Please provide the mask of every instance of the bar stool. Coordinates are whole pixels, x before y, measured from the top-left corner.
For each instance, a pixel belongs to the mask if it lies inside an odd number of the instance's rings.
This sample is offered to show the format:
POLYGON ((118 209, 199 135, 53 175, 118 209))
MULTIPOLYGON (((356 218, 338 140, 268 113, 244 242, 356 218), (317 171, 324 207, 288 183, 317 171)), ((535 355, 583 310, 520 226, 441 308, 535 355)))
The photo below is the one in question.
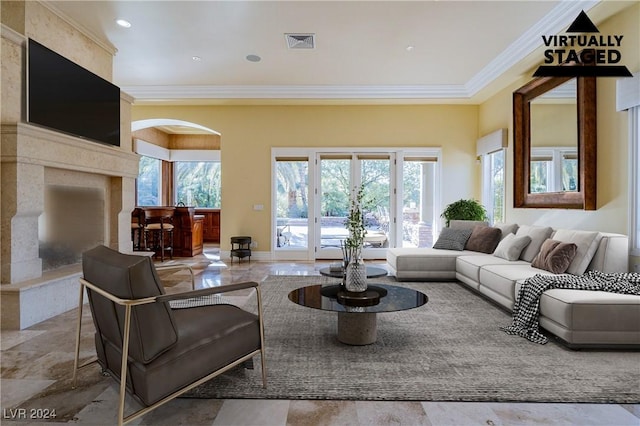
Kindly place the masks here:
POLYGON ((144 223, 145 247, 150 248, 155 252, 160 252, 161 261, 164 262, 164 257, 165 251, 169 251, 171 260, 173 257, 173 234, 174 226, 173 224, 174 208, 144 208, 145 224, 144 223), (164 244, 168 240, 168 246, 164 244))
POLYGON ((142 245, 144 228, 144 215, 142 209, 137 207, 132 211, 131 220, 131 231, 132 247, 133 251, 139 251, 143 249, 142 245))

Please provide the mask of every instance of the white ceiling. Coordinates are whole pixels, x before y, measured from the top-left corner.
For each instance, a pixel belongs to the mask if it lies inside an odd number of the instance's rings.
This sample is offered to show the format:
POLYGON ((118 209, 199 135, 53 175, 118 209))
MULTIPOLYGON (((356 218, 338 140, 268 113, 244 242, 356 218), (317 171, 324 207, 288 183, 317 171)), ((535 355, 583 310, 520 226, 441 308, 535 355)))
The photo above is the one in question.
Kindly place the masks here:
POLYGON ((326 100, 427 102, 431 101, 478 102, 495 86, 512 82, 540 61, 541 35, 558 33, 567 27, 583 8, 596 23, 630 2, 607 2, 606 7, 594 0, 575 1, 209 1, 47 1, 48 5, 117 49, 113 71, 114 83, 141 102, 164 101, 202 103, 283 99, 299 101, 326 100), (285 33, 314 33, 316 40, 315 50, 287 49, 285 33), (131 28, 121 28, 114 22, 118 17, 131 21, 131 28), (248 62, 246 55, 260 55, 261 62, 248 62))

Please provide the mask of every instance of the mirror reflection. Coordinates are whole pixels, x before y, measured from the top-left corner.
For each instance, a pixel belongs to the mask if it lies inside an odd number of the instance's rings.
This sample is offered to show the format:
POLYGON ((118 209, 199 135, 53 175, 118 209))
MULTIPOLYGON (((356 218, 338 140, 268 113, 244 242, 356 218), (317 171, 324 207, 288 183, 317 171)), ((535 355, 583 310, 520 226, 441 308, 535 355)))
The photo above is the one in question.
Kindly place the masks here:
POLYGON ((578 191, 578 150, 576 86, 576 80, 572 79, 531 100, 530 105, 530 176, 529 193, 570 192, 578 191))

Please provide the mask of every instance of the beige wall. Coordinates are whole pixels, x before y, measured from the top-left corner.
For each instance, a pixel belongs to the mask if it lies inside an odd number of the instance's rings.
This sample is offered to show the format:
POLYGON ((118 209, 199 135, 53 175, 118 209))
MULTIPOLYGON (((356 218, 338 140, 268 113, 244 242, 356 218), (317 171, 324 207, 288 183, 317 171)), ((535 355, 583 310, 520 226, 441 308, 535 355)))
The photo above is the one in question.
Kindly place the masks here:
MULTIPOLYGON (((628 120, 626 111, 616 112, 616 78, 597 78, 598 147, 597 210, 591 211, 553 209, 513 209, 513 141, 511 105, 512 101, 512 92, 530 79, 525 78, 494 96, 479 107, 479 124, 480 134, 485 134, 500 128, 509 128, 509 146, 507 151, 506 198, 507 207, 506 220, 510 222, 533 224, 542 224, 560 227, 607 231, 628 234, 628 193, 629 189, 628 172, 628 120)), ((622 62, 633 72, 640 70, 640 31, 637 24, 640 13, 640 4, 635 4, 597 26, 602 34, 624 34, 622 46, 622 62)))
POLYGON ((258 251, 269 251, 271 239, 270 223, 271 189, 271 147, 442 147, 443 165, 442 179, 446 186, 442 201, 443 205, 461 198, 476 197, 476 179, 478 167, 475 160, 475 143, 478 137, 478 106, 452 105, 403 106, 344 106, 133 106, 133 119, 168 118, 184 120, 208 127, 221 133, 222 189, 221 244, 223 249, 229 249, 229 236, 247 234, 259 243, 258 251), (253 204, 264 204, 264 211, 253 211, 253 204))

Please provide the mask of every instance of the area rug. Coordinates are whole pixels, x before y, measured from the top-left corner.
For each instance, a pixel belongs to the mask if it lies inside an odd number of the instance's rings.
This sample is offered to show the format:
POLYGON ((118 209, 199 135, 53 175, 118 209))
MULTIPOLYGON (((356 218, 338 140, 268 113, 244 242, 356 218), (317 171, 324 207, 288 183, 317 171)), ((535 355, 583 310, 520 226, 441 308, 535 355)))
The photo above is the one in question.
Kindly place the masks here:
POLYGON ((422 291, 430 297, 427 305, 408 311, 378 314, 378 341, 369 346, 350 346, 339 343, 336 338, 337 313, 321 311, 296 305, 288 300, 287 294, 295 288, 324 282, 324 277, 286 276, 270 276, 262 283, 266 342, 267 388, 263 389, 261 383, 260 357, 255 357, 255 369, 237 368, 198 387, 185 396, 196 398, 235 398, 355 400, 450 401, 501 401, 635 403, 640 402, 640 352, 608 350, 573 351, 554 341, 542 346, 503 332, 498 327, 510 324, 511 315, 455 282, 422 283, 397 283, 391 278, 379 278, 376 282, 405 286, 422 291))

